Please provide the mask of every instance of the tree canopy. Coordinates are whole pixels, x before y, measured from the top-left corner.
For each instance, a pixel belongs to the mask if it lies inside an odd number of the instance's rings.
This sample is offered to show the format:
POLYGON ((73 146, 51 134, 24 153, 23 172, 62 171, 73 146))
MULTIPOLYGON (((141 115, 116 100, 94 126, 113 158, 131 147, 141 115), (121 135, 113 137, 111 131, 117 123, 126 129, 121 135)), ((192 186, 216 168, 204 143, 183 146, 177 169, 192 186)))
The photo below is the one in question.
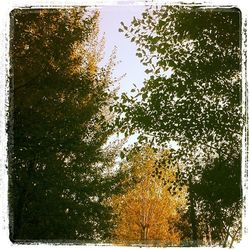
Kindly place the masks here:
POLYGON ((110 64, 103 68, 99 68, 98 64, 102 56, 103 44, 98 39, 98 12, 88 11, 84 8, 31 10, 27 9, 14 10, 11 14, 11 61, 12 65, 11 86, 13 93, 11 97, 12 109, 10 123, 13 132, 9 135, 10 141, 9 163, 10 173, 10 222, 11 236, 12 241, 25 240, 77 240, 94 241, 103 240, 107 238, 111 229, 111 209, 103 204, 104 198, 113 192, 116 178, 108 171, 108 167, 113 164, 115 151, 103 148, 111 132, 108 125, 112 121, 112 116, 108 110, 115 94, 108 89, 112 86, 111 71, 114 64, 112 57, 110 64))
POLYGON ((177 168, 171 162, 170 156, 169 152, 156 152, 147 145, 142 148, 130 151, 128 155, 128 159, 122 163, 121 170, 127 172, 127 177, 123 181, 123 186, 129 187, 122 192, 111 197, 111 204, 116 215, 115 225, 113 233, 115 242, 122 243, 127 245, 134 244, 169 245, 178 245, 182 236, 177 224, 180 223, 180 216, 179 211, 185 208, 186 204, 185 193, 186 195, 186 189, 179 186, 175 196, 170 193, 171 183, 175 181, 177 168), (169 165, 165 162, 160 164, 158 160, 162 159, 163 155, 168 159, 169 165))
POLYGON ((242 199, 241 186, 242 132, 245 118, 242 107, 241 50, 241 12, 235 8, 204 8, 196 6, 163 6, 148 7, 140 17, 134 17, 129 26, 121 22, 120 30, 137 48, 136 55, 145 67, 146 76, 142 88, 132 87, 130 95, 123 93, 120 99, 116 94, 112 73, 116 58, 115 51, 106 66, 100 66, 104 51, 104 40, 99 35, 99 12, 85 7, 58 9, 16 9, 11 12, 10 58, 11 62, 10 86, 9 149, 9 188, 10 238, 13 242, 36 241, 111 242, 117 244, 144 244, 168 246, 173 245, 213 245, 230 246, 241 237, 241 219, 242 199), (110 137, 114 132, 125 133, 125 138, 135 132, 139 134, 138 140, 133 147, 121 150, 123 140, 117 143, 110 137))
POLYGON ((129 28, 122 23, 121 31, 137 45, 137 55, 147 68, 148 79, 145 79, 145 85, 137 93, 135 88, 136 96, 129 98, 124 95, 120 110, 125 111, 126 116, 121 122, 121 127, 126 130, 142 130, 145 134, 153 135, 156 142, 165 143, 171 140, 175 140, 182 146, 179 151, 197 147, 204 149, 227 154, 233 151, 235 147, 239 148, 241 141, 242 120, 241 97, 241 45, 240 41, 241 27, 240 11, 236 9, 208 9, 180 6, 162 6, 149 9, 142 14, 142 19, 134 18, 129 28))
POLYGON ((149 141, 162 146, 167 146, 171 140, 178 143, 179 149, 172 152, 186 165, 181 174, 181 180, 188 184, 189 196, 190 219, 192 226, 193 240, 198 242, 200 236, 198 230, 200 223, 198 213, 204 208, 206 212, 215 209, 215 203, 221 204, 220 213, 224 208, 227 214, 231 214, 228 204, 238 207, 238 213, 240 213, 239 205, 241 201, 241 186, 239 181, 241 169, 241 145, 244 116, 242 107, 241 68, 241 15, 240 10, 233 8, 222 9, 187 6, 153 6, 144 11, 141 18, 134 18, 128 27, 122 21, 120 31, 137 46, 137 56, 145 67, 147 76, 141 89, 135 88, 131 90, 132 96, 122 95, 121 100, 115 109, 122 114, 115 124, 128 135, 138 131, 141 142, 149 141), (232 197, 228 197, 224 191, 225 189, 232 190, 232 197), (230 172, 230 177, 221 173, 230 172), (208 208, 204 203, 208 204, 212 205, 208 208), (222 176, 219 182, 217 176, 222 176), (195 185, 200 186, 196 190, 195 185))

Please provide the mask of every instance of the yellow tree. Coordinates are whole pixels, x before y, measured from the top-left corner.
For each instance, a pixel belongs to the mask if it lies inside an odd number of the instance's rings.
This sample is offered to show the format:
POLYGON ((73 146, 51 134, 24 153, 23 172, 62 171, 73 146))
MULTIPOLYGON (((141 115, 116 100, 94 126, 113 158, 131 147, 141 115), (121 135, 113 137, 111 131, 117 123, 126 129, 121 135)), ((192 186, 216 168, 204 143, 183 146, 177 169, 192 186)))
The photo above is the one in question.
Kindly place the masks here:
POLYGON ((151 147, 144 147, 141 151, 134 153, 128 161, 122 165, 123 170, 129 172, 128 177, 124 181, 123 185, 130 185, 125 193, 113 196, 111 202, 112 206, 117 217, 116 224, 113 234, 114 242, 123 244, 142 243, 154 245, 175 245, 179 244, 181 235, 176 225, 180 219, 177 210, 185 205, 185 189, 179 189, 174 196, 170 194, 169 190, 176 177, 176 167, 169 161, 159 161, 164 155, 164 159, 170 160, 169 151, 163 151, 156 154, 151 147))

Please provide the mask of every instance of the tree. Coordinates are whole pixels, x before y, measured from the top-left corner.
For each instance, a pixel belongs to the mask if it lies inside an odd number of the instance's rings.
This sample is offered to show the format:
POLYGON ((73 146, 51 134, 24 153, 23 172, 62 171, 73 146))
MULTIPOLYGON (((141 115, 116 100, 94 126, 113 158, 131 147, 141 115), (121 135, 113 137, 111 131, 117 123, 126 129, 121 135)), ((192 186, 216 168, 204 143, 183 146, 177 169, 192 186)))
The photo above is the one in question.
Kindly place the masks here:
POLYGON ((10 237, 12 241, 29 240, 77 240, 94 241, 103 240, 107 238, 111 229, 111 208, 104 205, 104 201, 115 189, 116 177, 106 170, 114 160, 115 152, 103 147, 111 133, 108 125, 112 120, 112 116, 108 109, 115 94, 108 90, 112 84, 111 73, 114 62, 112 58, 109 65, 99 69, 98 64, 102 56, 102 41, 98 47, 98 12, 91 12, 83 8, 71 8, 73 9, 33 10, 14 10, 11 14, 11 57, 12 69, 10 89, 14 91, 10 100, 11 104, 9 158, 10 193, 9 197, 10 209, 10 237))
POLYGON ((240 170, 241 158, 239 154, 236 158, 232 158, 231 161, 221 159, 217 159, 212 163, 203 171, 200 183, 194 184, 194 189, 197 199, 202 206, 200 206, 200 213, 197 215, 200 222, 201 232, 205 234, 207 238, 206 241, 211 245, 218 242, 225 247, 230 247, 235 240, 240 240, 241 234, 241 213, 242 205, 239 201, 241 198, 241 172, 240 170))
MULTIPOLYGON (((130 29, 123 24, 123 29, 126 37, 132 37, 132 41, 137 44, 138 56, 143 64, 147 65, 148 80, 145 80, 145 86, 137 93, 143 100, 136 102, 136 98, 123 96, 124 104, 128 104, 132 110, 123 109, 127 117, 126 122, 131 123, 137 128, 154 135, 157 140, 163 143, 172 140, 177 140, 181 146, 190 143, 199 146, 203 145, 226 153, 230 149, 234 151, 233 140, 237 146, 242 126, 241 98, 240 55, 240 11, 233 9, 227 10, 205 10, 188 7, 164 6, 158 10, 149 10, 143 14, 143 19, 133 19, 130 29), (171 78, 166 74, 172 72, 171 78)), ((124 127, 130 128, 130 124, 124 123, 124 127)))
POLYGON ((170 158, 169 152, 156 152, 150 147, 145 146, 138 150, 132 150, 129 154, 128 161, 123 163, 121 169, 127 173, 127 177, 123 182, 123 186, 127 187, 123 193, 115 195, 111 198, 111 204, 117 217, 116 224, 113 234, 114 242, 128 245, 137 243, 142 244, 165 245, 176 245, 180 243, 181 235, 177 225, 179 221, 180 217, 179 211, 185 208, 185 188, 176 190, 176 195, 171 195, 169 191, 172 187, 172 183, 176 180, 176 170, 172 163, 165 165, 158 160, 163 159, 163 154, 170 163, 170 158))
MULTIPOLYGON (((206 165, 211 163, 217 158, 230 163, 240 153, 243 119, 241 100, 241 46, 240 42, 241 30, 241 15, 239 9, 203 9, 198 7, 178 6, 162 6, 148 9, 142 14, 142 19, 134 18, 129 28, 123 22, 121 31, 137 45, 137 55, 145 66, 148 77, 145 81, 145 85, 139 90, 133 89, 135 96, 129 97, 124 94, 119 106, 115 109, 125 114, 115 123, 126 133, 131 133, 136 130, 142 133, 141 139, 151 137, 158 143, 165 145, 172 140, 176 141, 180 147, 176 152, 177 157, 183 161, 186 167, 181 178, 189 185, 190 217, 192 224, 194 242, 198 241, 198 224, 195 210, 197 206, 192 189, 195 183, 199 181, 206 165)), ((238 172, 240 165, 235 165, 233 171, 238 172)), ((234 185, 238 194, 240 186, 234 185)), ((226 169, 231 164, 223 164, 226 169)), ((238 197, 237 203, 241 202, 241 197, 238 197)), ((228 199, 224 195, 221 199, 228 199)))

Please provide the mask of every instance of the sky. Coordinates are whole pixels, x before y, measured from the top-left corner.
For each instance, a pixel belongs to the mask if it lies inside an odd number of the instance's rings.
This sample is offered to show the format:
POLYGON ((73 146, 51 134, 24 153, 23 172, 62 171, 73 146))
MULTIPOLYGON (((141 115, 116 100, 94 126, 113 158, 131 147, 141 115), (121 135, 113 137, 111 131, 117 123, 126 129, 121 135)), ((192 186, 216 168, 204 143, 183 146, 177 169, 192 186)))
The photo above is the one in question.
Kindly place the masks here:
POLYGON ((104 34, 105 40, 105 54, 104 63, 108 61, 108 59, 112 52, 115 47, 117 48, 117 61, 120 62, 116 65, 113 73, 114 77, 118 78, 126 74, 120 81, 120 89, 118 94, 125 92, 129 93, 129 91, 133 86, 133 84, 140 88, 143 84, 143 80, 146 75, 144 71, 145 67, 141 64, 139 60, 136 56, 136 48, 135 44, 130 42, 129 38, 125 38, 124 33, 119 32, 118 29, 121 28, 120 22, 123 21, 125 25, 129 25, 132 20, 134 16, 140 18, 141 14, 145 7, 144 5, 132 5, 128 6, 104 6, 100 7, 100 35, 104 34))
MULTIPOLYGON (((132 20, 134 16, 140 18, 142 13, 145 8, 144 5, 133 5, 128 6, 101 6, 99 10, 100 10, 100 36, 104 35, 105 39, 105 56, 102 64, 106 64, 114 48, 116 47, 116 53, 118 64, 114 67, 113 75, 115 78, 119 78, 125 74, 119 83, 120 88, 118 92, 119 95, 125 91, 128 95, 134 84, 139 88, 143 86, 143 81, 146 76, 145 69, 146 69, 140 62, 136 54, 136 45, 127 38, 125 38, 124 33, 119 32, 118 29, 121 28, 121 22, 124 22, 125 25, 129 25, 132 20)), ((134 135, 130 136, 124 146, 129 146, 137 141, 138 134, 136 132, 134 135)), ((114 140, 121 139, 125 136, 119 133, 119 136, 113 135, 109 140, 110 143, 114 140)))
MULTIPOLYGON (((115 66, 113 74, 114 74, 114 77, 118 78, 125 74, 127 74, 120 80, 120 88, 118 94, 121 95, 121 93, 125 92, 129 95, 134 83, 139 89, 143 86, 143 82, 146 77, 146 73, 144 72, 146 69, 140 62, 136 54, 136 45, 129 40, 131 39, 125 38, 124 33, 119 32, 118 29, 121 28, 121 21, 127 26, 130 24, 134 16, 137 18, 141 18, 141 14, 145 8, 145 5, 128 5, 126 6, 103 6, 99 8, 100 12, 100 36, 104 35, 105 39, 105 57, 103 62, 104 66, 108 61, 110 55, 115 47, 117 48, 117 60, 120 61, 118 65, 115 66)), ((137 132, 129 137, 127 141, 124 145, 124 147, 129 146, 135 143, 139 135, 137 132)), ((118 139, 123 139, 124 135, 119 133, 119 136, 115 135, 111 136, 108 143, 118 139)), ((178 146, 176 142, 173 141, 169 143, 170 148, 178 149, 178 146)))

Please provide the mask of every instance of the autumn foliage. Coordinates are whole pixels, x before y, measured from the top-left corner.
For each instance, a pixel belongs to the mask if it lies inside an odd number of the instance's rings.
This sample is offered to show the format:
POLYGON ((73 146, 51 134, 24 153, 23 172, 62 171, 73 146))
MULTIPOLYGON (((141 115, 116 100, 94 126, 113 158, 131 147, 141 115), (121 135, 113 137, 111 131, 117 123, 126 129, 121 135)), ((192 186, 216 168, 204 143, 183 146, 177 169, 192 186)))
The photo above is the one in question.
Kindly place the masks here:
POLYGON ((51 241, 57 242, 97 243, 101 242, 124 245, 171 246, 186 246, 217 245, 226 247, 241 239, 243 198, 242 191, 242 147, 244 123, 246 118, 244 102, 247 98, 242 96, 241 33, 242 27, 241 12, 234 8, 221 9, 163 5, 146 8, 141 14, 141 18, 134 17, 130 24, 121 23, 119 31, 136 46, 136 56, 145 68, 146 77, 140 90, 134 83, 129 95, 124 91, 119 98, 117 82, 119 78, 113 78, 113 70, 116 65, 116 51, 112 53, 107 64, 102 66, 105 49, 104 40, 100 35, 100 12, 87 7, 56 9, 14 9, 10 14, 10 89, 8 130, 9 216, 10 239, 14 243, 51 241), (123 140, 114 142, 115 133, 124 135, 124 141, 132 135, 139 134, 135 144, 124 150, 123 140))
POLYGON ((129 160, 122 167, 124 170, 129 172, 127 179, 124 181, 124 185, 130 184, 129 189, 124 193, 112 197, 112 205, 117 216, 116 227, 113 234, 116 241, 124 244, 139 243, 158 245, 177 245, 180 241, 181 236, 176 225, 180 218, 177 209, 186 204, 183 190, 179 191, 177 195, 171 195, 169 191, 170 183, 176 179, 175 174, 175 167, 172 163, 168 166, 164 165, 161 166, 161 170, 157 170, 160 166, 156 164, 159 154, 155 153, 152 148, 146 147, 141 151, 133 154, 129 160))

